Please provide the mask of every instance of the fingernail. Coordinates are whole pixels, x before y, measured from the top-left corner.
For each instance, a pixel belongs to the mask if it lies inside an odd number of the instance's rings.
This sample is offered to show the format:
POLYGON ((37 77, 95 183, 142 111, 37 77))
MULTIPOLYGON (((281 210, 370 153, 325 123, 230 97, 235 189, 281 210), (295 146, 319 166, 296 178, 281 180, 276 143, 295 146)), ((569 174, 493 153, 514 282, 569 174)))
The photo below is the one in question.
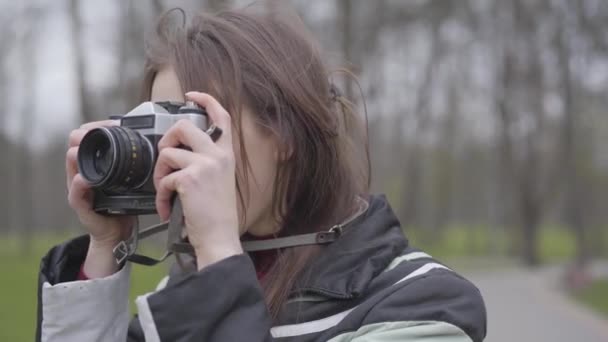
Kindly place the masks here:
POLYGON ((195 95, 199 92, 192 91, 188 91, 190 92, 185 93, 185 96, 189 97, 193 95, 195 95))

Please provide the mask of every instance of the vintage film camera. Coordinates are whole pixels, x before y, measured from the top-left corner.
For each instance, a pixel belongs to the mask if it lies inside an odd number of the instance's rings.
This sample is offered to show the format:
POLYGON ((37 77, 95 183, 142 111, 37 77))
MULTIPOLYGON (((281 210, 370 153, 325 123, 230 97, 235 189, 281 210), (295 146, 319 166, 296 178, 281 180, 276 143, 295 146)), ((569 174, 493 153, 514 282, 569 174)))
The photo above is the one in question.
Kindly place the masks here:
POLYGON ((204 131, 208 128, 208 119, 206 111, 191 101, 185 103, 173 102, 144 102, 120 118, 120 126, 102 127, 91 130, 83 137, 78 152, 78 162, 79 172, 94 190, 94 199, 93 208, 96 212, 107 215, 143 215, 156 213, 155 202, 155 192, 152 175, 158 155, 157 143, 172 125, 183 119, 189 120, 204 131))

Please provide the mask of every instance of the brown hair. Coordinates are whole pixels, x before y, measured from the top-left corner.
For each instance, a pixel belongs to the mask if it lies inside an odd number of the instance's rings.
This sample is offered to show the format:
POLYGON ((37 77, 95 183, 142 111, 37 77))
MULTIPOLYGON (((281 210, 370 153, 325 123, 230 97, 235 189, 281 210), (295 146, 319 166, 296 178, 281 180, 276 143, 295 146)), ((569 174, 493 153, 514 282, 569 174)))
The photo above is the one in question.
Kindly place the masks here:
MULTIPOLYGON (((244 108, 249 109, 263 129, 276 136, 285 159, 278 167, 273 196, 273 212, 281 229, 279 235, 285 236, 325 230, 349 216, 355 208, 355 199, 358 194, 367 193, 369 184, 369 159, 353 141, 353 136, 363 136, 359 119, 349 102, 332 86, 318 49, 297 17, 283 11, 255 12, 250 9, 224 11, 215 15, 198 14, 188 23, 175 23, 173 11, 163 15, 153 38, 147 45, 147 63, 142 97, 149 99, 151 86, 156 72, 164 66, 170 65, 175 70, 184 91, 204 91, 215 97, 232 115, 233 129, 239 137, 241 156, 237 171, 237 187, 243 210, 247 207, 248 195, 241 191, 246 188, 248 159, 241 129, 241 113, 244 108)), ((275 318, 286 300, 298 277, 322 247, 316 246, 304 246, 281 250, 277 260, 268 272, 262 283, 268 308, 275 318)))

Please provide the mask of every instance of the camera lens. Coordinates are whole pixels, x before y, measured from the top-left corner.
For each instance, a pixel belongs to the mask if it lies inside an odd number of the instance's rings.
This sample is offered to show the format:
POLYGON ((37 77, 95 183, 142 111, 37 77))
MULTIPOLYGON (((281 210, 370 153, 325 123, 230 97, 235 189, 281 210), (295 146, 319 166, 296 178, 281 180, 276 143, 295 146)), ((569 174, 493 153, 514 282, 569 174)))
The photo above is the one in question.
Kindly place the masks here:
POLYGON ((84 179, 89 182, 92 187, 114 192, 124 192, 138 188, 146 182, 153 170, 153 152, 151 144, 147 139, 137 132, 125 127, 114 126, 94 129, 88 132, 82 139, 78 153, 78 163, 80 172, 84 179))

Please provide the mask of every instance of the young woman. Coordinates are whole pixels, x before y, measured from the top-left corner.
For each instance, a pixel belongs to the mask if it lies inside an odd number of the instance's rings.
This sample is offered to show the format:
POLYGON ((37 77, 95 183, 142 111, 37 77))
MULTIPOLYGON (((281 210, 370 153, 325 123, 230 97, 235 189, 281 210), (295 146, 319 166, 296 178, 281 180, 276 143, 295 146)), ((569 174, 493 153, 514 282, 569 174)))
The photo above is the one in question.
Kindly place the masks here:
POLYGON ((137 298, 138 316, 130 321, 128 311, 129 263, 117 266, 111 249, 128 236, 135 220, 131 217, 101 216, 92 211, 92 191, 78 171, 76 157, 81 137, 92 128, 115 124, 110 121, 89 123, 71 132, 66 160, 68 201, 89 233, 52 249, 42 262, 39 294, 38 341, 211 341, 482 341, 486 333, 486 315, 483 300, 475 286, 430 256, 410 246, 385 197, 368 195, 367 157, 357 143, 359 120, 332 84, 316 47, 303 28, 290 17, 228 10, 215 16, 198 15, 187 25, 172 25, 164 19, 149 47, 143 100, 158 101, 193 101, 205 108, 211 121, 224 132, 216 142, 189 121, 180 121, 169 129, 159 143, 160 154, 153 173, 158 213, 163 220, 169 216, 171 195, 177 193, 183 206, 185 232, 195 252, 194 269, 175 273, 157 291, 137 298), (325 231, 342 233, 332 243, 293 246, 252 253, 243 252, 242 240, 267 240, 325 231))

